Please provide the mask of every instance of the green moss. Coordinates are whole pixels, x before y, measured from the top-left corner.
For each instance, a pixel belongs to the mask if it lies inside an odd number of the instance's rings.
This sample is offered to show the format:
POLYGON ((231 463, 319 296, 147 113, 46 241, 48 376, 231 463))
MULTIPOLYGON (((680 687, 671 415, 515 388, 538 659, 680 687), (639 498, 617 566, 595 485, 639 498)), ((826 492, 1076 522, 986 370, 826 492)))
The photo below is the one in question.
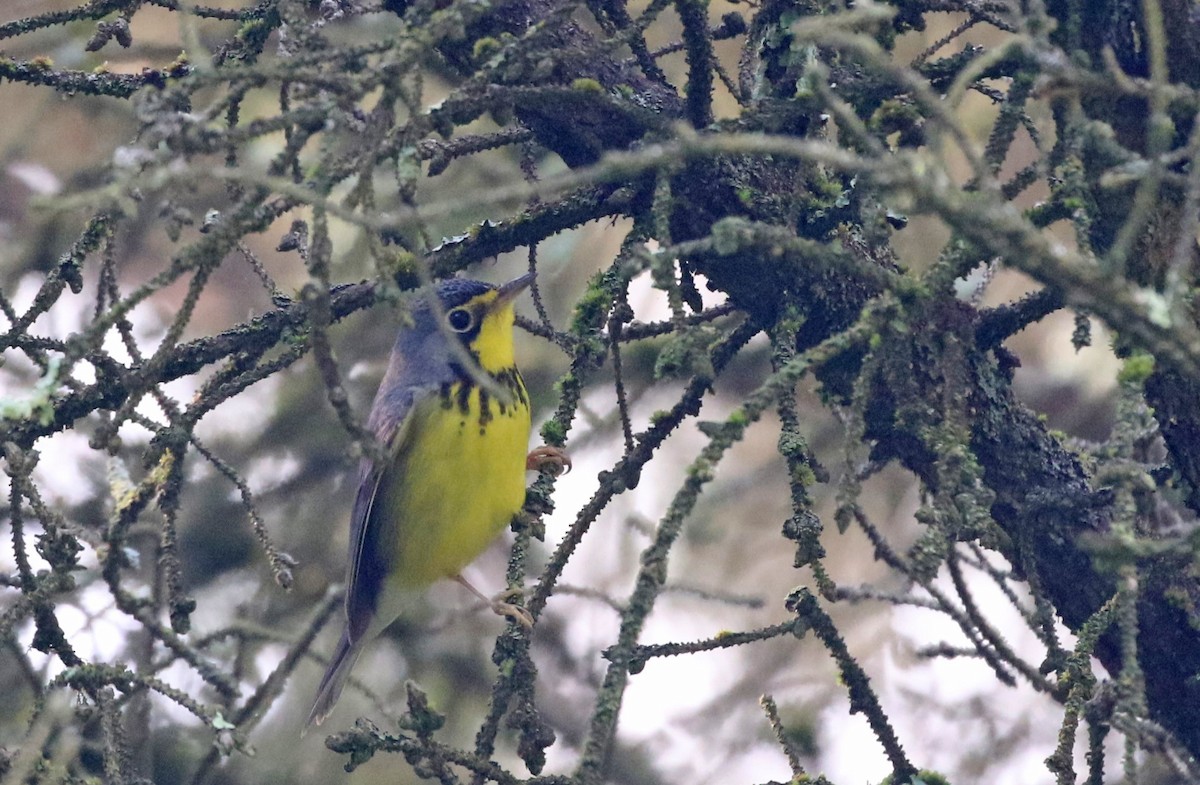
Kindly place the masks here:
POLYGON ((540 432, 543 440, 548 444, 555 445, 561 445, 565 442, 566 436, 566 429, 562 424, 555 420, 548 420, 541 428, 540 432))
POLYGON ((600 82, 591 78, 577 78, 571 82, 571 88, 576 91, 590 93, 603 93, 604 89, 600 82))
POLYGON ((611 307, 612 297, 604 283, 603 274, 596 274, 589 283, 588 288, 576 303, 575 311, 570 331, 578 335, 584 335, 598 329, 603 323, 611 307))
POLYGON ((402 289, 412 289, 420 285, 419 268, 415 255, 406 250, 390 246, 384 248, 377 258, 376 262, 381 273, 402 289))
POLYGON ((165 75, 170 78, 181 78, 187 76, 191 70, 190 61, 186 52, 182 50, 174 61, 167 66, 164 70, 165 75))
POLYGON ((264 19, 254 19, 244 24, 237 32, 236 38, 243 42, 252 51, 260 51, 267 38, 274 28, 264 19))
POLYGON ((502 44, 497 38, 486 36, 477 40, 474 44, 472 51, 473 58, 478 62, 485 60, 502 49, 502 44))
POLYGON ((44 426, 54 421, 54 395, 60 385, 61 358, 52 357, 48 362, 45 374, 36 384, 31 394, 24 397, 0 398, 0 421, 7 420, 17 421, 34 418, 44 426))
POLYGON ((798 463, 792 473, 792 479, 798 484, 806 488, 813 486, 817 483, 817 479, 811 468, 807 463, 798 463))
POLYGON ((899 145, 907 147, 916 146, 923 141, 922 129, 924 118, 918 108, 909 100, 892 99, 883 102, 867 122, 870 129, 883 136, 897 134, 899 145))
POLYGON ((1154 370, 1155 364, 1154 356, 1147 354, 1135 354, 1125 360, 1121 369, 1118 374, 1118 381, 1123 384, 1127 383, 1140 385, 1149 377, 1154 370))
POLYGON ((943 775, 934 771, 922 769, 912 778, 903 783, 896 784, 893 775, 889 775, 882 780, 881 785, 950 785, 950 780, 943 775))
POLYGON ((671 335, 665 342, 655 364, 654 373, 656 379, 671 378, 684 378, 694 376, 712 377, 715 375, 708 349, 713 344, 713 336, 710 330, 702 327, 682 331, 671 335))

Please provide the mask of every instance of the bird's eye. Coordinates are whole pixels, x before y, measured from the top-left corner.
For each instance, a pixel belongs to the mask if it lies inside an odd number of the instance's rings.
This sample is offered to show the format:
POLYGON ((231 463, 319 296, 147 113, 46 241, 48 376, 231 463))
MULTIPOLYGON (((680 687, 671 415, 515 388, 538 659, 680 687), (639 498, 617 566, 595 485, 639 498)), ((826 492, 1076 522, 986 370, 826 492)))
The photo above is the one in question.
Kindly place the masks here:
POLYGON ((472 313, 468 310, 463 308, 459 308, 451 310, 447 314, 447 321, 451 329, 456 332, 461 333, 468 331, 472 326, 474 321, 472 313))

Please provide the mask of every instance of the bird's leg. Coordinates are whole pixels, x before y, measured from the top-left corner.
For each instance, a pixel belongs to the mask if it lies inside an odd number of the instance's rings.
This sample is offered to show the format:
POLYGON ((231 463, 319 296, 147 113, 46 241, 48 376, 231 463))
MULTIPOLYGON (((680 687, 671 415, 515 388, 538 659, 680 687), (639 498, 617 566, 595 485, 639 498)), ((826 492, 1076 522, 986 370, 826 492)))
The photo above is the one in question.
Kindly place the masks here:
POLYGON ((572 467, 572 462, 564 448, 543 445, 531 451, 527 456, 526 469, 540 472, 544 471, 556 477, 568 472, 572 467))
POLYGON ((495 614, 507 617, 527 630, 533 630, 533 617, 526 608, 505 601, 524 594, 520 588, 512 588, 504 591, 494 597, 489 598, 478 590, 461 575, 455 575, 454 580, 467 589, 489 607, 495 614))

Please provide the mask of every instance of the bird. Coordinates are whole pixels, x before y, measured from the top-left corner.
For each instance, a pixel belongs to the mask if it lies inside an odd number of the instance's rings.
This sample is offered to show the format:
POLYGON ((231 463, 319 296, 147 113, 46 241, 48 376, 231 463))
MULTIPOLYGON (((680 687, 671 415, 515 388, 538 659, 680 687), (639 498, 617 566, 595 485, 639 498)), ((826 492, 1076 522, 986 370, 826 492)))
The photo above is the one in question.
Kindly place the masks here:
POLYGON ((447 279, 418 292, 398 333, 366 424, 380 446, 383 458, 363 457, 352 512, 342 634, 320 685, 304 731, 322 723, 335 706, 353 666, 366 645, 403 613, 412 596, 441 578, 452 578, 523 627, 532 628, 532 618, 526 609, 500 599, 488 599, 461 576, 461 571, 487 548, 524 505, 526 468, 559 471, 570 462, 559 448, 541 447, 526 455, 531 424, 529 396, 514 361, 514 300, 535 280, 532 271, 499 286, 463 278, 447 279))

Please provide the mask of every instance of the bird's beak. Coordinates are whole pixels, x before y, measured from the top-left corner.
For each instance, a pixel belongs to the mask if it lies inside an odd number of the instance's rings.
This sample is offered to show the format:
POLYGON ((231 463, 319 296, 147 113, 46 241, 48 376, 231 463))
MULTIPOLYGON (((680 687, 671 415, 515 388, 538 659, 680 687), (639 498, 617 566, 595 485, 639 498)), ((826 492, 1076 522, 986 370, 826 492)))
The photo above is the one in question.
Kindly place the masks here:
POLYGON ((497 295, 489 310, 496 310, 509 304, 529 286, 535 280, 535 272, 530 272, 498 286, 497 295))

